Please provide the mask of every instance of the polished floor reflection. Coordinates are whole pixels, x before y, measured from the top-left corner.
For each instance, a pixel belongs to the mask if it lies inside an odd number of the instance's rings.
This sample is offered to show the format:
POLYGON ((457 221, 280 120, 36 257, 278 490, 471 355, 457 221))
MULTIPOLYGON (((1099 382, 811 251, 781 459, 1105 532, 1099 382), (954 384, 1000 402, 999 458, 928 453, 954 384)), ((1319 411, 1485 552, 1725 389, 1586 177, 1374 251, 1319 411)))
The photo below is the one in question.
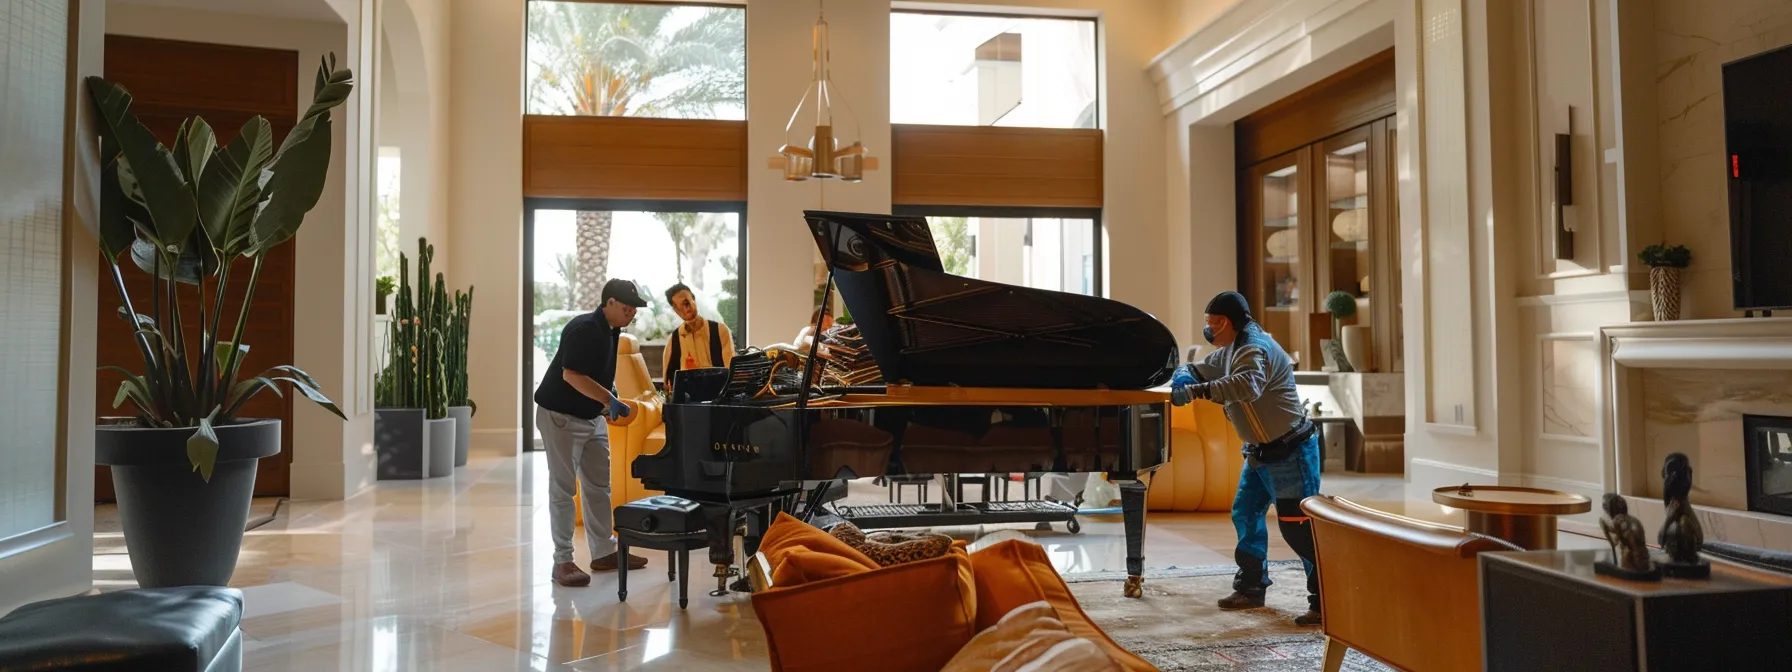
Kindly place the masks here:
MULTIPOLYGON (((765 640, 746 595, 710 598, 707 571, 697 571, 688 610, 676 608, 675 585, 666 582, 664 553, 648 552, 649 568, 631 573, 629 602, 617 602, 615 572, 594 575, 591 587, 568 589, 551 584, 545 462, 538 452, 521 457, 477 456, 452 478, 386 483, 344 502, 286 502, 274 521, 248 533, 233 584, 244 590, 247 670, 345 670, 377 672, 407 670, 765 670, 765 640)), ((946 532, 983 543, 1024 534, 1045 545, 1063 573, 1124 569, 1124 542, 1118 515, 1086 518, 1081 534, 1009 526, 951 529, 946 532)), ((1230 564, 1234 537, 1226 514, 1151 514, 1145 556, 1150 567, 1230 564)), ((1405 510, 1400 478, 1327 474, 1325 490, 1382 508, 1405 510)), ((112 552, 95 555, 95 585, 103 590, 135 586, 115 532, 106 532, 100 542, 112 552)), ((853 497, 884 498, 884 489, 856 483, 853 497)), ((1272 533, 1272 559, 1295 557, 1272 533)), ((582 539, 575 542, 581 564, 588 563, 582 539)))

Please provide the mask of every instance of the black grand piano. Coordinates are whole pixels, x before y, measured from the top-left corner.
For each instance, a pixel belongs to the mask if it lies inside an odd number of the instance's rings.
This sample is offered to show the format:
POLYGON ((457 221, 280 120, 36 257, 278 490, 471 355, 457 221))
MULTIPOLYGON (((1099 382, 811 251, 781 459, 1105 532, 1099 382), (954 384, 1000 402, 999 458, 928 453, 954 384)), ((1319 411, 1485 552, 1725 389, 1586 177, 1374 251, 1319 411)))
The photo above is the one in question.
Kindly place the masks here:
MULTIPOLYGON (((735 536, 742 535, 748 555, 756 550, 757 534, 778 510, 813 520, 834 516, 867 528, 1074 520, 1075 508, 1053 501, 959 503, 947 491, 943 503, 848 506, 838 501, 846 479, 919 474, 1103 473, 1120 486, 1127 544, 1128 596, 1140 594, 1146 486, 1139 478, 1167 461, 1169 431, 1168 394, 1152 388, 1168 382, 1178 361, 1176 340, 1164 325, 1137 308, 1116 301, 971 279, 945 273, 924 218, 808 210, 804 215, 834 281, 880 373, 884 385, 820 386, 812 368, 801 373, 795 393, 783 394, 724 369, 681 372, 663 412, 667 441, 661 452, 636 458, 631 471, 646 487, 699 502, 704 512, 719 584, 732 572, 735 536)), ((813 346, 804 366, 818 362, 813 346)))

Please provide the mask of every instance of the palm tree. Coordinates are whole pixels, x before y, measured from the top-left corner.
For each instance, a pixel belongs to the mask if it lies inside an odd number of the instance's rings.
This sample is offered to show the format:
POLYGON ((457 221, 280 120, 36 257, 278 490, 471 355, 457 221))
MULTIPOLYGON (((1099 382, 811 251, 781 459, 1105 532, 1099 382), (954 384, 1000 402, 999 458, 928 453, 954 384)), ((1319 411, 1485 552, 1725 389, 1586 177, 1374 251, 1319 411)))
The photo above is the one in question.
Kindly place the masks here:
MULTIPOLYGON (((669 7, 650 4, 531 3, 529 10, 529 61, 528 101, 529 113, 594 116, 709 117, 724 103, 744 104, 744 11, 730 8, 669 7), (680 12, 699 12, 695 19, 673 29, 667 18, 680 12)), ((593 306, 605 280, 613 216, 609 211, 579 211, 576 220, 579 277, 574 294, 583 305, 593 306)))

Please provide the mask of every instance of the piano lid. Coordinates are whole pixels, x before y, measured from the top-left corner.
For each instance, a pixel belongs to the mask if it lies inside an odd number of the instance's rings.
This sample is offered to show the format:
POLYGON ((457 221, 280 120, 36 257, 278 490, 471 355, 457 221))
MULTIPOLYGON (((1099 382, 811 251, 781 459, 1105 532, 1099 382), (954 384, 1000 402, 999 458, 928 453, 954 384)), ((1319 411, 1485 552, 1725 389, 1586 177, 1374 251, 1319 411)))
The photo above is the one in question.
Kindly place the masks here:
POLYGON ((1167 383, 1179 361, 1176 341, 1167 328, 1146 312, 1120 302, 1096 297, 1023 287, 946 274, 924 218, 806 210, 805 217, 825 262, 831 265, 839 291, 887 383, 942 386, 1083 389, 1142 389, 1167 383))

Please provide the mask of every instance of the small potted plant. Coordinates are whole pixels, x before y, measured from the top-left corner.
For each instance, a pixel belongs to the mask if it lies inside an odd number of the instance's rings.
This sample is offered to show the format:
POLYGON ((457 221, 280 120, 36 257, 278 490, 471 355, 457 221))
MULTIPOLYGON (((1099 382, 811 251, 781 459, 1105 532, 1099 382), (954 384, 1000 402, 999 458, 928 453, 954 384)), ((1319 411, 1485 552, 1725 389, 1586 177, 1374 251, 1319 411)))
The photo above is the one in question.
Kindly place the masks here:
POLYGON ((1332 318, 1332 339, 1328 339, 1321 344, 1322 351, 1327 358, 1333 361, 1338 372, 1352 372, 1357 371, 1344 350, 1340 321, 1355 316, 1357 309, 1356 297, 1345 291, 1335 291, 1327 295, 1323 305, 1332 318))
POLYGON ((210 126, 198 116, 181 122, 172 149, 159 142, 131 110, 132 98, 125 89, 98 76, 85 79, 100 135, 100 211, 97 237, 120 303, 117 314, 134 328, 133 339, 144 363, 141 374, 110 366, 123 377, 112 407, 131 402, 135 416, 100 419, 95 434, 95 463, 110 466, 133 573, 140 587, 229 584, 239 554, 259 461, 282 450, 280 420, 237 417, 247 399, 283 384, 339 417, 345 417, 309 374, 293 366, 276 366, 249 377, 238 374, 250 344, 242 343, 267 251, 293 237, 325 188, 331 153, 331 110, 345 101, 352 88, 352 74, 328 55, 317 71, 313 102, 276 149, 268 120, 253 116, 229 143, 220 147, 210 126), (119 264, 121 254, 146 273, 154 290, 134 302, 119 264), (232 306, 223 290, 247 264, 246 290, 232 306))
POLYGON ((1651 244, 1638 253, 1640 261, 1650 268, 1649 279, 1651 302, 1655 321, 1671 321, 1679 319, 1682 277, 1682 270, 1690 265, 1691 251, 1683 245, 1667 246, 1663 244, 1651 244))
POLYGON ((376 314, 381 315, 387 314, 387 299, 396 290, 396 281, 394 277, 389 275, 384 275, 376 278, 376 314))

